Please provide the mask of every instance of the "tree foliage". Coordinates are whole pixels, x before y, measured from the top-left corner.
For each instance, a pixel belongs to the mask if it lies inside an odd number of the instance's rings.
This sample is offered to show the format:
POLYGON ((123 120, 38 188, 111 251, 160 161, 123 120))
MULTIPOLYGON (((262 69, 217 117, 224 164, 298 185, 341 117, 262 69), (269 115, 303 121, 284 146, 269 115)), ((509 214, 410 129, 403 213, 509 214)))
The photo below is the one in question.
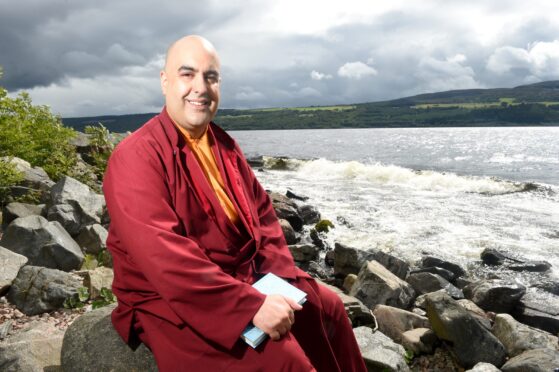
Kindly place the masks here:
POLYGON ((40 105, 33 105, 28 94, 24 92, 19 94, 16 98, 9 97, 7 91, 0 86, 0 156, 11 156, 18 157, 27 161, 33 166, 41 166, 53 180, 58 180, 63 174, 70 174, 77 161, 74 147, 70 144, 69 140, 74 137, 76 133, 73 129, 63 126, 60 117, 53 115, 48 106, 40 105))

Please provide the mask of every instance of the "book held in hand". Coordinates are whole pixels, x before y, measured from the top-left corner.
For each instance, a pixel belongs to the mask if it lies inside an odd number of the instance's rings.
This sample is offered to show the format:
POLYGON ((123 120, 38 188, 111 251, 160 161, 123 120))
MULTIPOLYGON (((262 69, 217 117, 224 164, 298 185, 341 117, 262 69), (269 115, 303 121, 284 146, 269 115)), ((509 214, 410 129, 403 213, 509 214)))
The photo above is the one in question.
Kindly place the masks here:
MULTIPOLYGON (((278 294, 292 299, 296 302, 301 305, 306 301, 306 293, 290 284, 285 280, 271 273, 269 273, 253 284, 253 287, 262 293, 267 295, 278 294)), ((265 332, 255 326, 251 323, 246 327, 241 336, 242 339, 249 345, 255 349, 267 336, 265 332)))

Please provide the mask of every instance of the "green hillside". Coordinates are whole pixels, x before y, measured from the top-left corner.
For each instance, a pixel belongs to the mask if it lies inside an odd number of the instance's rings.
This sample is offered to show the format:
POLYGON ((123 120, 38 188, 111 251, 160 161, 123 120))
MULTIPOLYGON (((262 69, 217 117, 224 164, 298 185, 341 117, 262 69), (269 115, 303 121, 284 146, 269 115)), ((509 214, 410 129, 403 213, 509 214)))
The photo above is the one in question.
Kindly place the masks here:
MULTIPOLYGON (((424 94, 387 101, 347 105, 286 108, 269 108, 244 110, 228 109, 219 109, 215 122, 229 130, 327 128, 403 127, 476 126, 504 126, 559 125, 559 81, 549 81, 511 88, 456 90, 436 93, 424 94)), ((101 122, 113 132, 133 131, 155 114, 153 113, 115 116, 105 116, 82 118, 64 118, 63 123, 81 131, 85 126, 101 122)))

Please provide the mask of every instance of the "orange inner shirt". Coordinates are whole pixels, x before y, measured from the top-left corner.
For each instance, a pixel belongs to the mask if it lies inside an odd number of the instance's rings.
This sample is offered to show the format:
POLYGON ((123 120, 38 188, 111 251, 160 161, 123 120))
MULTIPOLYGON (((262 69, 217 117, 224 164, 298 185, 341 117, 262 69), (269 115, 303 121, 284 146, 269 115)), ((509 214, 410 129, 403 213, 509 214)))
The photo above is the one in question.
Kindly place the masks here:
POLYGON ((236 225, 239 223, 239 216, 231 200, 225 190, 225 185, 218 168, 216 160, 211 148, 210 140, 207 134, 208 130, 207 129, 201 137, 197 139, 192 138, 188 132, 183 128, 176 124, 175 125, 182 132, 187 144, 194 154, 206 177, 214 191, 224 211, 230 220, 236 225))

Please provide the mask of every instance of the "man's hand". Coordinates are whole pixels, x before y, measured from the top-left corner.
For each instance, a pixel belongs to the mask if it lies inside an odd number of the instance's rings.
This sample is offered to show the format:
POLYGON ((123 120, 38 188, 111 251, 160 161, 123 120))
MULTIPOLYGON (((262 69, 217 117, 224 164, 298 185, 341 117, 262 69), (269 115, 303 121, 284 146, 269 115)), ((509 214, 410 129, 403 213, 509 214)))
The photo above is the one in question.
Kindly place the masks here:
POLYGON ((303 307, 290 298, 279 295, 268 295, 260 308, 253 318, 252 323, 271 337, 271 339, 275 341, 280 339, 283 335, 289 331, 294 323, 294 312, 301 309, 303 307))

